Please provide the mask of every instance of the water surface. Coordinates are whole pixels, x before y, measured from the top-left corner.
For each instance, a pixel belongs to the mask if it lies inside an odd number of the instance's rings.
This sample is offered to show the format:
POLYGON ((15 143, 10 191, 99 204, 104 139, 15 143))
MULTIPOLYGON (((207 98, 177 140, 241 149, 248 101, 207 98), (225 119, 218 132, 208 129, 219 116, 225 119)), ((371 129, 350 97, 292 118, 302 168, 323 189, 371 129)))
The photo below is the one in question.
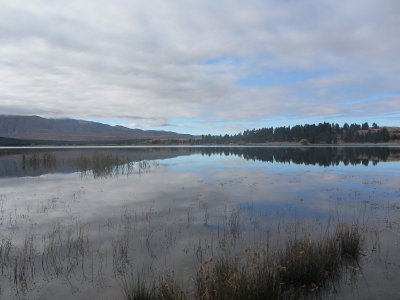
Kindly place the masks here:
POLYGON ((164 270, 174 271, 182 285, 189 290, 193 287, 193 275, 198 263, 217 253, 234 252, 266 241, 277 249, 290 236, 315 237, 322 236, 337 223, 357 223, 364 228, 363 257, 357 272, 357 280, 349 283, 345 276, 335 291, 324 293, 325 298, 399 298, 400 271, 399 267, 400 217, 400 147, 287 147, 135 147, 131 148, 27 149, 0 149, 0 222, 2 243, 0 247, 1 296, 5 298, 58 299, 122 299, 121 281, 131 275, 151 278, 164 270))

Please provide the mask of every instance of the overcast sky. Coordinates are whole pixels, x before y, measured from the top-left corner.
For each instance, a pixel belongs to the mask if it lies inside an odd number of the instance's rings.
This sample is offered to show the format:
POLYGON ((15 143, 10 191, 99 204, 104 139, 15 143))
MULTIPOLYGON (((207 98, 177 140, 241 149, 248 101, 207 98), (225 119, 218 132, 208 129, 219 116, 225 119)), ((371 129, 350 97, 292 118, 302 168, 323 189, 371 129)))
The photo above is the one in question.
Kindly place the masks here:
POLYGON ((254 1, 176 0, 172 1, 158 0, 137 1, 133 0, 0 0, 0 113, 79 118, 148 129, 159 129, 193 133, 216 133, 235 132, 247 128, 327 121, 332 122, 376 121, 381 125, 400 125, 400 0, 270 0, 254 1))

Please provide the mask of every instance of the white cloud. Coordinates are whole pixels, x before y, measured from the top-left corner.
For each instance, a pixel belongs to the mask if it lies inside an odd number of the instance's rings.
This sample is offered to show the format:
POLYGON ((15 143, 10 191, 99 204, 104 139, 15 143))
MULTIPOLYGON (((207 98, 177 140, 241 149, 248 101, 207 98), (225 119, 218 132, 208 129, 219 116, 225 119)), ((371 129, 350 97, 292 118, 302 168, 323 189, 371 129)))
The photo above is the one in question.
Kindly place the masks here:
MULTIPOLYGON (((353 100, 366 101, 362 112, 366 115, 375 113, 374 107, 368 106, 368 97, 375 94, 399 92, 400 76, 399 49, 400 5, 397 0, 310 1, 277 0, 259 1, 182 1, 130 1, 126 0, 104 1, 0 0, 0 112, 5 113, 39 114, 44 116, 123 119, 138 126, 164 124, 172 119, 201 117, 208 120, 246 120, 261 119, 272 116, 306 118, 310 116, 352 115, 360 113, 360 104, 353 104, 353 100), (328 69, 327 73, 289 83, 245 86, 238 84, 239 80, 267 70, 298 70, 305 73, 316 69, 328 69), (223 56, 227 59, 205 64, 207 60, 223 56)), ((400 101, 383 97, 374 101, 380 114, 400 112, 400 101)))

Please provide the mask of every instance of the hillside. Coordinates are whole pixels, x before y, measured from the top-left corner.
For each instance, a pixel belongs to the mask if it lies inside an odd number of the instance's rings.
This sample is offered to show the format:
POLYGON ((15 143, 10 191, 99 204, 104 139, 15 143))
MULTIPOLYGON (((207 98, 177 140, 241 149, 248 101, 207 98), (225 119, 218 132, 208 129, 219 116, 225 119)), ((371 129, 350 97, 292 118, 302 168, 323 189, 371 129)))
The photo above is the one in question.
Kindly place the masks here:
POLYGON ((113 141, 137 139, 186 139, 192 137, 189 135, 179 134, 174 132, 134 129, 127 128, 122 126, 112 126, 96 122, 72 119, 49 119, 36 116, 18 116, 0 115, 0 137, 9 138, 30 140, 63 141, 84 141, 88 142, 103 141, 113 141))

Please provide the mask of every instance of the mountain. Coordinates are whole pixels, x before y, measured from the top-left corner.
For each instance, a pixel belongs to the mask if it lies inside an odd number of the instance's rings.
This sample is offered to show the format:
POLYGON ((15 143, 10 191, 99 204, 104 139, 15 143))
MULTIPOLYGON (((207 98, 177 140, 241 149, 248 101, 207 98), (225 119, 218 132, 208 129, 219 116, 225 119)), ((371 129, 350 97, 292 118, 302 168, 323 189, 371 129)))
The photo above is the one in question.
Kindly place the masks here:
POLYGON ((112 126, 96 122, 73 119, 50 119, 37 116, 22 116, 0 115, 0 137, 8 138, 21 139, 51 141, 75 141, 80 142, 85 141, 89 142, 104 141, 114 141, 144 139, 186 139, 191 138, 194 136, 167 131, 163 131, 132 129, 121 126, 112 126))

